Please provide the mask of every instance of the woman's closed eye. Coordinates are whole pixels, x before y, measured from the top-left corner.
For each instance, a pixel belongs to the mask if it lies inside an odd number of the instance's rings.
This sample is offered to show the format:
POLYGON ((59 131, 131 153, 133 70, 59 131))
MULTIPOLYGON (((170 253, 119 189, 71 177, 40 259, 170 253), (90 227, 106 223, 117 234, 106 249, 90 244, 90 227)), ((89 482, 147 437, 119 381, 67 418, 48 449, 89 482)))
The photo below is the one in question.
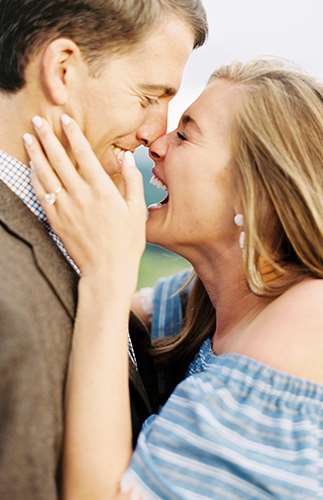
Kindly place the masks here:
POLYGON ((178 131, 176 133, 179 140, 182 141, 186 141, 187 139, 187 138, 182 132, 178 131))

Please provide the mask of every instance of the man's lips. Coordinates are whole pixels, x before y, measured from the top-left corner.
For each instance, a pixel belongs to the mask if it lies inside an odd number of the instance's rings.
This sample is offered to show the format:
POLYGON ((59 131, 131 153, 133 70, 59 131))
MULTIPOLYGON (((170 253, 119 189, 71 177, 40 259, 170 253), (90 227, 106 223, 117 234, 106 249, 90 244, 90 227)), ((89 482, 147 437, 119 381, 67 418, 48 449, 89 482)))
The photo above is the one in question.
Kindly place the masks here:
POLYGON ((130 152, 134 153, 137 148, 136 147, 134 148, 129 147, 129 148, 117 146, 118 145, 113 144, 111 147, 113 151, 118 152, 126 152, 130 151, 130 152))
POLYGON ((143 144, 137 142, 135 143, 126 143, 122 144, 122 142, 116 142, 111 145, 112 149, 119 151, 125 151, 125 152, 129 151, 133 153, 143 144))
POLYGON ((107 154, 112 154, 113 157, 115 161, 113 162, 118 166, 117 171, 120 171, 120 167, 123 161, 126 154, 127 153, 131 152, 133 155, 135 149, 130 148, 128 149, 122 148, 120 147, 115 145, 111 145, 107 150, 107 154))

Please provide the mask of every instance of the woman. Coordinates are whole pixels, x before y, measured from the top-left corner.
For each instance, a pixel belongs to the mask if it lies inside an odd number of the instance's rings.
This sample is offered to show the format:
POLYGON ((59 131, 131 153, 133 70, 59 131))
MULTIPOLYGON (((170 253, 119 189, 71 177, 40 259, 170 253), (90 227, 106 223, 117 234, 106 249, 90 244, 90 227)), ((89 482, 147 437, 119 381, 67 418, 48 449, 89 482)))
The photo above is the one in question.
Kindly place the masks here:
POLYGON ((147 239, 180 253, 192 263, 197 277, 187 305, 186 321, 179 335, 163 341, 156 348, 156 358, 183 378, 182 367, 198 353, 185 376, 157 415, 147 421, 141 433, 136 451, 132 455, 128 385, 127 320, 145 240, 145 213, 142 180, 128 152, 121 161, 127 192, 124 199, 101 167, 75 122, 65 115, 61 121, 78 167, 77 171, 45 122, 36 131, 40 142, 51 161, 49 165, 35 140, 27 149, 34 166, 34 188, 42 201, 46 192, 59 192, 56 205, 43 204, 50 221, 82 270, 77 318, 70 366, 66 406, 65 499, 148 498, 172 499, 215 498, 323 498, 323 177, 323 87, 312 78, 269 60, 223 67, 214 74, 202 96, 185 112, 176 131, 156 141, 150 151, 155 163, 154 174, 169 190, 165 202, 148 210, 147 239), (95 212, 96 226, 91 225, 95 212))

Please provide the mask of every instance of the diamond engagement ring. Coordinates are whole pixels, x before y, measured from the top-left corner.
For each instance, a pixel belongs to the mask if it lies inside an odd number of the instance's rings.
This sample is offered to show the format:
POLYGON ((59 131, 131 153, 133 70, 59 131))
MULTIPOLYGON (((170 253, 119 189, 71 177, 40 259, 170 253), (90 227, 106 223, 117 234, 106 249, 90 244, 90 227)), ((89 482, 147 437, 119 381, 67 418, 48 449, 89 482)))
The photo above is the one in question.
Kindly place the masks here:
POLYGON ((51 206, 55 204, 57 200, 57 195, 61 192, 62 188, 60 187, 58 187, 55 191, 54 193, 47 193, 44 195, 44 199, 48 206, 51 206))

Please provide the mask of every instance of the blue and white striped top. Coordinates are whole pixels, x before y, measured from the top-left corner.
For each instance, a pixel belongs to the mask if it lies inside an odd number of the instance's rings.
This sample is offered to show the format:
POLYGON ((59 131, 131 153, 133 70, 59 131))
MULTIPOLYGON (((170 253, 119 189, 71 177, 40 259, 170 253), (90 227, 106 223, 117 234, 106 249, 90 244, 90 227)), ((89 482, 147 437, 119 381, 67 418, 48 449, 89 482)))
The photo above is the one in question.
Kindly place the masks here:
POLYGON ((274 369, 245 356, 233 353, 216 356, 211 349, 211 341, 206 340, 190 368, 187 378, 179 384, 158 415, 149 418, 144 425, 128 471, 121 484, 124 491, 132 491, 134 499, 159 499, 163 500, 194 499, 312 499, 323 498, 323 386, 274 369))
POLYGON ((152 304, 153 306, 151 322, 151 335, 154 340, 161 338, 176 335, 180 331, 183 320, 183 315, 179 290, 182 290, 182 294, 188 294, 192 287, 192 283, 189 283, 192 272, 188 270, 178 273, 173 276, 165 278, 161 278, 157 283, 154 289, 152 289, 153 299, 152 304), (188 282, 189 284, 185 287, 188 282))

